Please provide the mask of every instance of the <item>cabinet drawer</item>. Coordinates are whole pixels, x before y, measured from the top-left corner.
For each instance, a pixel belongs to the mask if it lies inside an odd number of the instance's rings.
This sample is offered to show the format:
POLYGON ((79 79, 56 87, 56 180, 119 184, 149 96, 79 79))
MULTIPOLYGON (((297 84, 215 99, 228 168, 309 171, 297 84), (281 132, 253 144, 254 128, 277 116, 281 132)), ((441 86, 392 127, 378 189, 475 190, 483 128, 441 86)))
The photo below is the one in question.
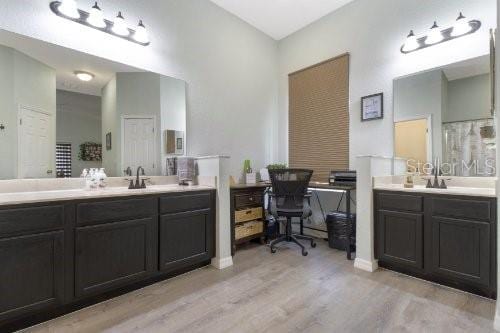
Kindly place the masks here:
POLYGON ((211 208, 211 196, 209 192, 204 193, 188 194, 179 194, 164 196, 160 198, 160 213, 163 214, 175 213, 179 212, 192 211, 204 209, 211 208))
POLYGON ((481 221, 492 221, 492 201, 480 198, 474 199, 445 198, 439 197, 433 197, 428 199, 431 203, 431 211, 433 216, 453 217, 456 218, 467 219, 481 221))
POLYGON ((112 222, 124 220, 128 220, 138 218, 149 217, 157 214, 157 199, 151 198, 146 198, 142 199, 131 199, 111 201, 83 203, 77 205, 77 225, 84 225, 97 224, 107 222, 112 222))
POLYGON ((256 207, 254 208, 250 208, 248 209, 235 211, 235 223, 237 223, 249 221, 259 219, 263 217, 263 214, 262 207, 256 207))
POLYGON ((423 197, 419 196, 411 195, 397 194, 383 193, 379 193, 377 197, 378 199, 378 209, 387 210, 419 212, 423 212, 423 197))
POLYGON ((263 232, 263 221, 253 221, 238 225, 235 228, 235 240, 237 240, 248 237, 254 235, 259 234, 263 232))
POLYGON ((242 208, 259 205, 262 205, 263 199, 263 193, 261 192, 253 192, 251 193, 239 194, 235 195, 235 208, 237 209, 242 208))
POLYGON ((64 224, 64 206, 46 206, 40 207, 0 210, 0 237, 3 237, 16 234, 31 233, 53 230, 62 229, 64 224))

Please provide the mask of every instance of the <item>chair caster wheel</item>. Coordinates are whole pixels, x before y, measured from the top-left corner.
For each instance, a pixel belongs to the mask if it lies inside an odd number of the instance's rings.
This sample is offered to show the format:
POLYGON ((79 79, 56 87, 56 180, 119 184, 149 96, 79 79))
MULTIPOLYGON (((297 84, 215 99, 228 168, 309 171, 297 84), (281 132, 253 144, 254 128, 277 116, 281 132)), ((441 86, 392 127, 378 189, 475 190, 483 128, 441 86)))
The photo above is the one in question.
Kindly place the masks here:
POLYGON ((314 248, 316 247, 316 243, 315 242, 311 242, 311 247, 314 248))
POLYGON ((302 255, 305 256, 309 255, 308 254, 308 252, 306 251, 302 251, 302 255))
POLYGON ((274 253, 272 254, 276 253, 276 249, 272 248, 271 249, 271 253, 274 253))

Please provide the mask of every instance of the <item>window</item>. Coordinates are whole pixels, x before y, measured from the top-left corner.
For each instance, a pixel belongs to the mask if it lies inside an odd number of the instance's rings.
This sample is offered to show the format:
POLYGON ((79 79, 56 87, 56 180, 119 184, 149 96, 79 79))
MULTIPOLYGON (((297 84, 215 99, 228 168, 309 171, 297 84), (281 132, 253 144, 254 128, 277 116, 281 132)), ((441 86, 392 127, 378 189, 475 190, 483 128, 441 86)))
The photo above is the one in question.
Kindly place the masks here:
POLYGON ((56 162, 57 178, 70 178, 72 175, 72 165, 71 161, 72 149, 70 143, 56 143, 56 162))
POLYGON ((289 75, 289 163, 291 168, 304 168, 313 170, 313 181, 327 181, 331 170, 348 170, 349 166, 349 53, 340 56, 298 71, 289 75))

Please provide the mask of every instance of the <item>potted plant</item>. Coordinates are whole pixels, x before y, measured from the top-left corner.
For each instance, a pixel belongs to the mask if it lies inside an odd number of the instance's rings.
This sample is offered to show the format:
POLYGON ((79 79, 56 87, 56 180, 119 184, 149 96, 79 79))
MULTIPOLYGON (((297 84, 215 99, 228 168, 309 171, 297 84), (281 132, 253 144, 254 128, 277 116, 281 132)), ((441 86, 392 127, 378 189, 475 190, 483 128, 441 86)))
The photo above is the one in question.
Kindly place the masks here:
POLYGON ((247 184, 255 184, 256 182, 257 176, 256 178, 256 173, 254 173, 251 167, 251 163, 248 159, 244 161, 244 163, 243 170, 245 175, 245 179, 247 184))

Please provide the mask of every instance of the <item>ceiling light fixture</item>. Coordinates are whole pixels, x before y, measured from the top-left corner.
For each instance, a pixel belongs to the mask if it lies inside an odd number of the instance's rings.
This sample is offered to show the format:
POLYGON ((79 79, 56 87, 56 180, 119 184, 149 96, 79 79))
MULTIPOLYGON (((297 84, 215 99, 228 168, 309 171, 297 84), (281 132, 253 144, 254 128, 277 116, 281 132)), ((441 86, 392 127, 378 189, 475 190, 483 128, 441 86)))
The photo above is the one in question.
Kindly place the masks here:
POLYGON ((122 36, 126 36, 130 35, 130 31, 129 31, 121 12, 120 11, 114 20, 112 30, 115 34, 122 36))
POLYGON ((482 24, 480 20, 472 20, 468 21, 462 13, 460 13, 453 27, 450 27, 443 30, 438 26, 436 20, 432 26, 430 33, 426 36, 416 37, 412 29, 407 37, 405 42, 400 49, 401 53, 406 54, 448 41, 474 33, 479 30, 482 24))
POLYGON ((89 15, 87 19, 87 22, 93 26, 99 28, 104 28, 107 26, 105 21, 104 20, 103 12, 102 11, 99 6, 97 2, 96 1, 94 5, 91 9, 89 15))
POLYGON ((141 20, 136 31, 132 29, 128 28, 121 12, 119 12, 116 18, 112 21, 105 19, 102 11, 97 2, 96 2, 89 12, 79 9, 75 0, 61 0, 59 1, 52 1, 50 4, 50 8, 54 14, 61 17, 72 21, 127 40, 141 45, 146 46, 150 44, 148 31, 146 29, 144 24, 141 20))
POLYGON ((74 73, 77 77, 79 79, 86 82, 90 81, 96 76, 93 74, 88 72, 82 71, 75 71, 74 73))

